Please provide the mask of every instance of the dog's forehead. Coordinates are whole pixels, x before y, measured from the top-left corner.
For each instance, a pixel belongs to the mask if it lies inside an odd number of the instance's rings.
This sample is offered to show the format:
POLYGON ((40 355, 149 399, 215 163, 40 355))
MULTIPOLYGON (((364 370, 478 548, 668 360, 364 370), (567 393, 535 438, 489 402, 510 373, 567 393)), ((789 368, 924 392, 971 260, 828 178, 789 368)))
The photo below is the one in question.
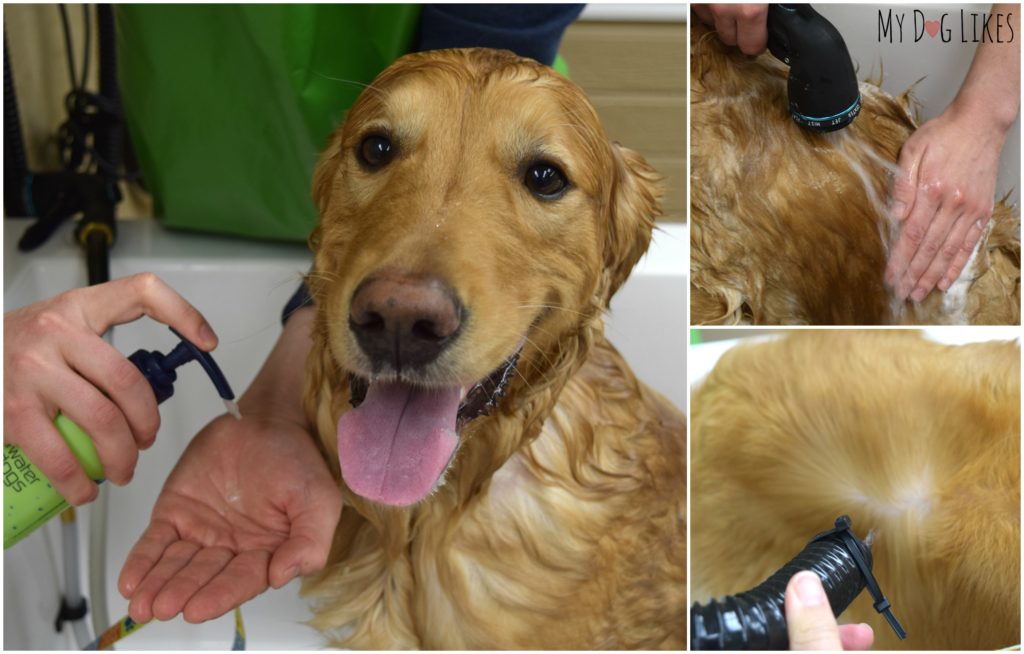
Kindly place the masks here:
POLYGON ((489 134, 527 132, 536 137, 561 133, 574 139, 604 140, 597 116, 583 92, 558 74, 536 62, 526 63, 519 59, 502 67, 482 67, 471 56, 463 59, 442 58, 435 61, 421 58, 399 63, 379 77, 359 100, 352 114, 364 123, 377 120, 393 123, 398 130, 421 133, 428 129, 457 129, 463 133, 475 129, 489 134))
POLYGON ((483 69, 462 63, 443 60, 402 67, 391 74, 385 73, 364 94, 350 115, 349 136, 352 141, 368 129, 380 129, 391 133, 407 146, 422 142, 459 144, 466 150, 494 150, 503 161, 516 162, 538 157, 553 157, 573 169, 581 169, 589 176, 605 169, 610 158, 608 142, 595 112, 583 93, 576 86, 553 71, 536 64, 483 69))

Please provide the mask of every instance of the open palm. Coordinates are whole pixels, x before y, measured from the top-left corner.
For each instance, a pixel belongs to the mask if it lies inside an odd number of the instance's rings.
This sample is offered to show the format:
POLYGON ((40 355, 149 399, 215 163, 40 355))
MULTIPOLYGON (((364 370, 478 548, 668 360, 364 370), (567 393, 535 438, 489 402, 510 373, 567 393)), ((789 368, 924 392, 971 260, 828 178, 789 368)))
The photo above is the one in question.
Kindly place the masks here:
POLYGON ((155 505, 150 524, 129 554, 118 583, 120 592, 129 600, 129 615, 140 624, 155 618, 166 621, 181 612, 189 623, 214 619, 271 587, 279 588, 296 576, 312 573, 324 567, 341 509, 340 493, 310 435, 296 423, 247 412, 241 421, 225 415, 214 420, 195 437, 169 477, 155 505))

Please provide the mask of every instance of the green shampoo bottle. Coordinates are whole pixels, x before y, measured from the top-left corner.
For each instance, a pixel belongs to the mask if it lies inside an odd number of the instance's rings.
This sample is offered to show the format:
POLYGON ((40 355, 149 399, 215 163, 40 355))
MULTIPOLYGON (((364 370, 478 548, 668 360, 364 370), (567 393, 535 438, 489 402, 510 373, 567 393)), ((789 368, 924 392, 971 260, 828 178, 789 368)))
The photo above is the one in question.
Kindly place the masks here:
MULTIPOLYGON (((15 445, 4 445, 4 549, 12 546, 67 507, 68 503, 53 487, 45 476, 15 445)), ((159 404, 172 395, 176 368, 192 360, 198 360, 210 378, 228 409, 236 418, 240 416, 230 387, 213 358, 171 328, 181 341, 167 356, 155 351, 139 350, 129 357, 150 383, 159 404)), ((104 479, 103 468, 91 439, 82 429, 63 414, 59 413, 54 420, 55 426, 89 477, 98 483, 104 479)))

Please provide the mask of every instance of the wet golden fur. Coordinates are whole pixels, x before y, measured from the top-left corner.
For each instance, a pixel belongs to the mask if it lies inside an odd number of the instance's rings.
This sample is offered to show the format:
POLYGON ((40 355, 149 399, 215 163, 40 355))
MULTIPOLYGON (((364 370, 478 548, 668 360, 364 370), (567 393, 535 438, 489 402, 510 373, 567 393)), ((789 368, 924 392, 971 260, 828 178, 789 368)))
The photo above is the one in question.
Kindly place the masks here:
POLYGON ((831 527, 835 517, 848 513, 860 538, 875 529, 874 572, 910 638, 900 644, 864 592, 843 615, 843 622, 867 622, 875 629, 875 649, 996 649, 1020 642, 1020 349, 1014 342, 990 342, 953 347, 936 344, 908 331, 800 331, 778 341, 741 345, 727 353, 692 395, 692 588, 695 602, 752 588, 802 549, 814 534, 831 527))
POLYGON ((725 45, 697 20, 691 22, 691 323, 696 324, 1018 324, 1020 319, 1020 218, 1002 203, 997 203, 990 233, 984 238, 973 269, 966 269, 949 293, 933 292, 920 304, 893 300, 882 282, 888 247, 894 241, 885 207, 890 183, 889 169, 897 160, 900 148, 916 126, 910 110, 909 91, 894 99, 872 83, 861 83, 862 111, 850 127, 830 135, 814 135, 797 126, 789 117, 786 84, 787 69, 768 54, 752 59, 725 45), (866 174, 869 191, 850 161, 856 161, 866 174))
POLYGON ((683 648, 685 616, 685 423, 675 408, 641 384, 603 336, 602 312, 648 244, 661 193, 655 172, 635 153, 610 143, 579 88, 538 63, 498 51, 470 50, 408 55, 381 74, 357 101, 320 160, 313 185, 322 220, 311 240, 316 258, 309 282, 318 307, 307 373, 307 409, 320 434, 325 455, 343 490, 345 506, 328 567, 303 587, 316 602, 314 625, 331 635, 333 645, 360 648, 683 648), (335 425, 349 406, 348 373, 365 365, 349 332, 347 308, 356 284, 382 267, 441 276, 465 304, 471 316, 456 346, 428 371, 432 381, 472 383, 497 367, 527 335, 516 377, 495 413, 471 422, 460 434, 460 448, 443 484, 421 503, 406 509, 386 508, 354 495, 339 477, 335 425), (523 187, 523 165, 541 155, 562 165, 574 187, 557 202, 540 202, 523 187), (400 155, 383 170, 368 172, 355 161, 355 147, 374 130, 387 130, 397 143, 400 155))

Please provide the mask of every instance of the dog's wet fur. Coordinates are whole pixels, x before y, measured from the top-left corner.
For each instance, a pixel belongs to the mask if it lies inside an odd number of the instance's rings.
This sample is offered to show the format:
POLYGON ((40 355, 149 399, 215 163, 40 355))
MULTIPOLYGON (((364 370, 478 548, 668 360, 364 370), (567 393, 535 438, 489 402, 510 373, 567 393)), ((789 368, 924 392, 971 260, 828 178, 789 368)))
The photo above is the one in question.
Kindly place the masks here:
POLYGON ((321 157, 313 183, 321 220, 311 240, 316 260, 308 281, 317 306, 305 397, 328 462, 341 484, 345 505, 328 567, 303 586, 316 603, 314 625, 329 634, 332 645, 359 648, 522 649, 683 648, 685 641, 685 421, 677 409, 639 381, 603 335, 602 313, 649 243, 662 192, 659 178, 638 154, 609 141, 582 90, 547 67, 502 51, 471 49, 408 54, 386 70, 363 92, 321 157), (518 349, 521 357, 493 411, 462 426, 454 455, 427 496, 407 506, 386 506, 352 492, 337 461, 338 422, 350 409, 349 382, 353 375, 379 381, 390 379, 416 386, 471 385, 494 373, 518 349), (409 366, 374 363, 352 329, 350 307, 362 283, 382 276, 434 280, 444 287, 445 321, 458 311, 458 331, 441 330, 449 341, 425 363, 409 366), (569 184, 553 197, 539 197, 523 179, 538 162, 558 167, 569 184), (384 166, 366 165, 367 138, 384 134, 394 148, 384 166))
POLYGON ((722 44, 714 32, 695 20, 691 22, 691 323, 696 325, 765 324, 855 325, 865 324, 1020 324, 1020 217, 1002 202, 996 202, 990 230, 984 235, 974 259, 947 293, 935 290, 920 303, 896 301, 883 281, 888 250, 896 233, 885 208, 891 183, 890 172, 903 144, 915 128, 909 91, 894 99, 873 83, 861 83, 862 110, 851 126, 832 135, 813 134, 795 124, 789 115, 786 86, 787 68, 766 53, 754 59, 722 44))
POLYGON ((815 534, 830 528, 837 517, 848 513, 860 538, 873 531, 873 571, 909 637, 900 642, 864 591, 842 616, 842 623, 868 622, 875 632, 875 649, 958 650, 1000 649, 1020 642, 1020 350, 1017 342, 987 342, 952 347, 929 341, 914 331, 802 330, 770 342, 741 344, 726 353, 691 395, 692 517, 692 600, 700 602, 753 588, 797 554, 815 534))

